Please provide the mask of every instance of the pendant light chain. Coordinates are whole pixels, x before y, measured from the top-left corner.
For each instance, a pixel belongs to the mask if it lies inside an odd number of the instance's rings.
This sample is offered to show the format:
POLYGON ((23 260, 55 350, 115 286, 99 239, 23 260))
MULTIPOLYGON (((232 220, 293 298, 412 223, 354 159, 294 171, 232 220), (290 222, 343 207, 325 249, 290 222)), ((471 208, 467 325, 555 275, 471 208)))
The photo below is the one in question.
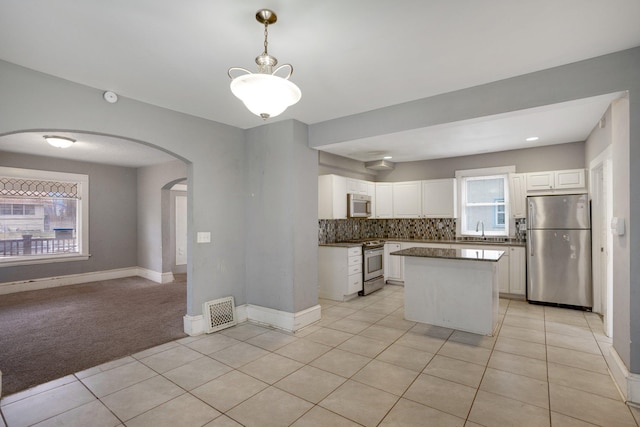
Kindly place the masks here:
POLYGON ((264 31, 264 50, 263 55, 268 55, 268 22, 265 22, 264 25, 265 26, 264 31))

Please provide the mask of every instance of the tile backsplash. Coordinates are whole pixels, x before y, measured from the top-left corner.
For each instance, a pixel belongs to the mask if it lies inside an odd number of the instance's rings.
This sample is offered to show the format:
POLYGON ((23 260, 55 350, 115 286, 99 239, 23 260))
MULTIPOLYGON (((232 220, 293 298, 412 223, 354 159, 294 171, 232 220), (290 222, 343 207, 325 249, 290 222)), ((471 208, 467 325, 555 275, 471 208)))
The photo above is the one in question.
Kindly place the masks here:
POLYGON ((515 238, 518 240, 522 240, 522 241, 526 240, 526 218, 516 218, 515 221, 515 238))
POLYGON ((352 240, 383 238, 446 240, 455 239, 456 219, 450 218, 430 218, 426 219, 355 219, 325 220, 319 220, 319 243, 324 244, 352 240))
MULTIPOLYGON (((319 220, 318 244, 326 244, 354 240, 373 239, 377 238, 388 239, 392 238, 405 239, 444 240, 451 240, 456 238, 456 218, 429 218, 425 219, 351 219, 329 220, 319 220)), ((520 230, 520 226, 526 227, 524 218, 515 220, 515 230, 514 237, 518 240, 524 241, 526 237, 526 230, 520 230)))

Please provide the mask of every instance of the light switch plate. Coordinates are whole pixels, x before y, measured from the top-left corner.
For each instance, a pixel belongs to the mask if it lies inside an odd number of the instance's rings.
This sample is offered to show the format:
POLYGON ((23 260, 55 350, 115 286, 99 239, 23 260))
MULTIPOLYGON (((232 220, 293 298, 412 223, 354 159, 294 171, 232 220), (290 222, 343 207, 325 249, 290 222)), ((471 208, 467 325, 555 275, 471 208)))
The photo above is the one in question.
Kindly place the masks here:
POLYGON ((197 232, 197 243, 210 243, 211 241, 211 233, 209 232, 197 232))

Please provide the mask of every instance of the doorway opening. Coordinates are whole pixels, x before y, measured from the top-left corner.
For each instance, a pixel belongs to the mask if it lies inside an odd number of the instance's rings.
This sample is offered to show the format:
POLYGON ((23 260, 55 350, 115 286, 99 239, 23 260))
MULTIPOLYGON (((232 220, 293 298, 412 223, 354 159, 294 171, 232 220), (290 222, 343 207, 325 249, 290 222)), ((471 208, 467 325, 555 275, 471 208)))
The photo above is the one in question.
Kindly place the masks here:
POLYGON ((611 148, 609 147, 590 163, 590 182, 592 221, 592 265, 594 304, 593 311, 602 314, 604 325, 604 332, 608 337, 612 337, 613 331, 613 289, 612 236, 608 229, 613 215, 613 201, 611 148))

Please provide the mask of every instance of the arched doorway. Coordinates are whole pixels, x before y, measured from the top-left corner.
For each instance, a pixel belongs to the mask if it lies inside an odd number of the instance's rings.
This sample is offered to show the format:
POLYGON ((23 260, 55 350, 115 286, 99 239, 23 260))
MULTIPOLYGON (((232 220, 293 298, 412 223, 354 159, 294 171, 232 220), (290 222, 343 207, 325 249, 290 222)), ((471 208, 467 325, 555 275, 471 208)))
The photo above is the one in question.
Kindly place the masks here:
MULTIPOLYGON (((77 296, 98 295, 97 288, 82 287, 84 282, 103 283, 102 288, 119 289, 119 294, 110 293, 113 298, 122 298, 121 307, 132 297, 127 298, 127 292, 146 291, 153 287, 135 274, 162 283, 163 268, 155 268, 156 263, 162 266, 162 246, 157 257, 153 250, 146 250, 156 246, 157 240, 148 236, 160 236, 162 224, 161 188, 168 182, 185 180, 187 165, 183 160, 146 145, 127 139, 89 133, 49 130, 43 131, 23 132, 0 136, 0 168, 74 173, 87 176, 89 217, 87 221, 89 246, 87 260, 55 260, 40 264, 34 262, 3 267, 2 284, 10 282, 16 286, 0 286, 0 293, 10 288, 15 292, 2 298, 24 303, 27 294, 35 300, 35 293, 18 291, 54 292, 50 301, 75 301, 53 308, 53 312, 66 320, 65 326, 55 326, 52 315, 46 317, 49 323, 45 329, 53 341, 35 340, 26 328, 34 322, 27 321, 19 333, 39 347, 14 359, 35 360, 36 356, 51 357, 55 354, 54 360, 36 362, 41 366, 48 367, 54 377, 46 377, 50 373, 38 371, 38 382, 29 381, 23 385, 29 386, 62 376, 63 363, 67 361, 72 365, 64 375, 78 371, 80 366, 90 367, 109 361, 98 357, 120 358, 143 348, 121 346, 120 353, 96 352, 98 360, 73 364, 72 358, 48 351, 46 346, 78 349, 72 338, 74 327, 95 333, 95 349, 102 342, 112 347, 114 342, 122 344, 125 340, 107 331, 108 318, 123 318, 123 315, 109 315, 110 302, 105 299, 98 302, 96 312, 102 311, 107 316, 96 319, 78 309, 88 305, 88 299, 77 299, 77 296), (59 134, 75 139, 78 147, 85 149, 77 156, 70 150, 50 151, 42 134, 59 134), (64 307, 75 308, 67 312, 64 307)), ((179 307, 173 309, 174 332, 183 334, 182 317, 186 312, 186 284, 182 280, 180 300, 174 296, 163 298, 162 293, 169 285, 159 285, 148 312, 152 320, 143 329, 143 336, 154 336, 155 332, 168 327, 155 313, 165 310, 164 302, 172 299, 179 302, 179 307)), ((3 395, 17 391, 21 388, 9 387, 11 375, 22 370, 11 367, 2 370, 4 374, 3 395)), ((117 328, 133 335, 143 320, 131 317, 117 328)), ((29 313, 12 312, 11 321, 29 318, 29 313)), ((140 305, 127 309, 127 315, 142 314, 140 305)), ((67 351, 68 354, 90 352, 67 351)), ((152 345, 163 344, 156 341, 152 345)))

